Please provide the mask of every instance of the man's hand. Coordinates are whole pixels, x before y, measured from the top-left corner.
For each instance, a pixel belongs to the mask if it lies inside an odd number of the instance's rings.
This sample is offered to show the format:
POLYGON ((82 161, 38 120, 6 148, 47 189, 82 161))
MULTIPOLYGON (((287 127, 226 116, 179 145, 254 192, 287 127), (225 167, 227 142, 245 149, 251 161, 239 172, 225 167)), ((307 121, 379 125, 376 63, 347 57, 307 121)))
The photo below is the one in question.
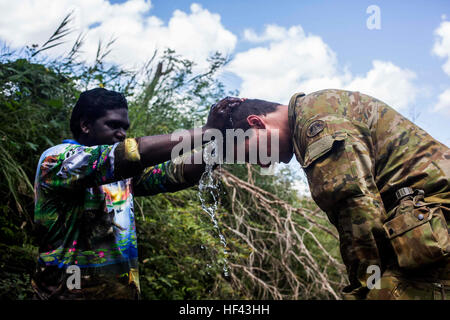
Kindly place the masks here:
POLYGON ((211 106, 210 112, 208 116, 207 122, 204 127, 206 129, 210 129, 214 128, 222 131, 228 128, 231 128, 232 126, 231 116, 232 108, 237 106, 241 104, 246 99, 242 98, 230 97, 226 97, 215 104, 211 106))

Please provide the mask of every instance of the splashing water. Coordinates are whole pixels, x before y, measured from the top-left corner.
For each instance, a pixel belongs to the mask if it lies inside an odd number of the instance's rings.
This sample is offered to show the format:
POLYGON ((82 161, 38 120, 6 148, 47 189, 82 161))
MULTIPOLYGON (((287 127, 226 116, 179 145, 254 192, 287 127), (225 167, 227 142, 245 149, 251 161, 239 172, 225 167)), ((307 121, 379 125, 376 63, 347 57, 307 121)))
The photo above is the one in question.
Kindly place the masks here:
MULTIPOLYGON (((205 146, 203 154, 203 158, 206 164, 205 171, 202 175, 199 182, 199 191, 198 193, 202 208, 210 217, 214 227, 218 234, 220 241, 224 248, 223 251, 226 257, 228 253, 226 250, 227 243, 225 238, 221 232, 216 217, 216 212, 218 207, 219 189, 217 181, 213 177, 214 162, 216 143, 213 141, 205 146), (208 195, 212 196, 212 201, 207 200, 208 195)), ((224 257, 224 266, 223 268, 224 276, 228 277, 229 275, 227 259, 224 257)))

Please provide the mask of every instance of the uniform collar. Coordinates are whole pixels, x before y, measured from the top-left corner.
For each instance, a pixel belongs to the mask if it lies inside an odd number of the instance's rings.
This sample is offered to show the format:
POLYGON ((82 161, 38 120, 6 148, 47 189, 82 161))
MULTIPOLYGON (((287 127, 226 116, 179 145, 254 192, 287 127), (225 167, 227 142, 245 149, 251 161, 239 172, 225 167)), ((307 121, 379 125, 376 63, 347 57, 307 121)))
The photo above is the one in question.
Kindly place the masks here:
POLYGON ((305 93, 301 92, 297 92, 299 93, 295 93, 291 98, 288 107, 288 116, 289 126, 291 130, 292 134, 294 132, 295 120, 295 108, 297 104, 297 99, 305 96, 305 93))

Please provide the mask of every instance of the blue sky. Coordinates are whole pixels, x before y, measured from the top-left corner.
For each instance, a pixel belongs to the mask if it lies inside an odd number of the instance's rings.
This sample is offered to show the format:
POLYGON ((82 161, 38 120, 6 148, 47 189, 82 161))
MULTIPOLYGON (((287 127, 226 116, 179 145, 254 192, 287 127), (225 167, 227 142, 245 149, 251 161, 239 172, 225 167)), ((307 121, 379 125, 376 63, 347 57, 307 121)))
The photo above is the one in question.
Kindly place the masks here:
MULTIPOLYGON (((429 111, 438 98, 432 95, 437 94, 450 86, 450 77, 442 71, 443 59, 431 53, 435 39, 434 32, 440 24, 444 14, 450 19, 450 2, 446 0, 438 1, 297 1, 293 0, 273 1, 241 1, 237 0, 215 1, 196 1, 210 11, 220 14, 222 23, 228 29, 241 38, 244 29, 251 28, 258 32, 262 32, 266 24, 276 24, 287 28, 293 25, 301 25, 306 32, 318 35, 336 52, 341 64, 348 67, 354 74, 364 74, 369 70, 372 60, 377 59, 389 61, 402 68, 410 69, 416 73, 419 86, 431 91, 427 97, 419 97, 414 104, 419 115, 416 122, 442 142, 450 146, 450 117, 429 111), (374 4, 379 5, 381 12, 381 30, 369 30, 366 26, 366 21, 369 16, 366 12, 367 7, 374 4)), ((192 1, 180 0, 154 0, 152 13, 167 22, 176 9, 188 12, 192 1)), ((248 49, 253 45, 241 40, 236 47, 235 53, 248 49)), ((410 110, 402 110, 403 115, 410 116, 410 110)))
POLYGON ((209 53, 218 50, 230 55, 231 62, 220 77, 229 89, 239 89, 242 95, 286 103, 295 91, 309 92, 330 87, 338 87, 365 92, 383 100, 410 118, 413 109, 418 116, 416 123, 446 145, 450 145, 450 22, 450 1, 305 1, 281 0, 277 1, 235 0, 222 1, 202 0, 195 1, 177 0, 130 0, 126 1, 36 0, 16 1, 0 0, 0 41, 14 48, 45 41, 64 16, 71 10, 75 10, 77 31, 89 31, 85 47, 86 56, 93 56, 99 39, 117 38, 110 61, 128 66, 141 63, 152 54, 154 49, 169 46, 196 62, 201 67, 209 53), (365 24, 370 15, 365 11, 371 4, 380 7, 381 30, 369 30, 365 24))
MULTIPOLYGON (((347 1, 303 1, 293 0, 271 1, 252 0, 242 1, 237 0, 219 1, 210 1, 195 1, 210 11, 220 14, 223 25, 237 35, 242 35, 244 29, 251 28, 261 32, 266 24, 275 24, 286 27, 300 24, 309 33, 320 35, 338 54, 344 63, 350 65, 354 71, 359 73, 366 72, 371 60, 375 58, 391 60, 395 63, 414 69, 429 80, 436 76, 436 70, 440 69, 443 61, 438 58, 431 58, 430 53, 433 43, 433 32, 439 25, 443 14, 450 15, 450 5, 449 1, 347 1), (382 30, 367 30, 366 25, 366 19, 370 16, 366 12, 366 8, 373 4, 379 5, 381 12, 382 30)), ((169 20, 176 9, 188 12, 193 1, 179 0, 153 0, 152 14, 156 15, 165 21, 169 20)), ((236 51, 248 49, 250 45, 245 43, 238 43, 236 51)))

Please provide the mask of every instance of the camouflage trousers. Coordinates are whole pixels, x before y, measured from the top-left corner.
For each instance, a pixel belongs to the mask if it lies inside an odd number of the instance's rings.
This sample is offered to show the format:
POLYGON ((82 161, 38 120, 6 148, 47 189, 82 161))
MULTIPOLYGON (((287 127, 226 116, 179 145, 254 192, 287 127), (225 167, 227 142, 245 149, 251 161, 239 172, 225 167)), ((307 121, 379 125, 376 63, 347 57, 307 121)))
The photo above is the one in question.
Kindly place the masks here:
POLYGON ((396 270, 388 270, 384 272, 378 283, 379 289, 375 288, 371 289, 367 295, 366 300, 450 300, 450 260, 444 264, 444 266, 433 270, 421 272, 422 276, 418 275, 412 275, 396 270))

